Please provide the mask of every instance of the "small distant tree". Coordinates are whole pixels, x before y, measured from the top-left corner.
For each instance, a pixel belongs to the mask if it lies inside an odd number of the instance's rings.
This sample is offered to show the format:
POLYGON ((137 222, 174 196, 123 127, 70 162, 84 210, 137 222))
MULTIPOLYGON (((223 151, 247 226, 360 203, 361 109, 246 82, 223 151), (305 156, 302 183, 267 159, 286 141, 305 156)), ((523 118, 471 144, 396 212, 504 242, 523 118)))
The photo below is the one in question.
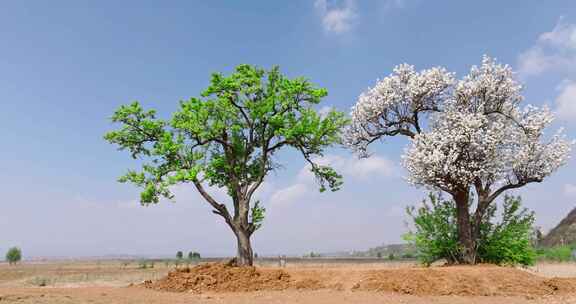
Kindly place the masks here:
POLYGON ((312 251, 313 252, 310 252, 308 256, 311 258, 316 258, 321 257, 321 254, 317 253, 316 253, 312 251))
POLYGON ((22 257, 22 253, 20 248, 16 247, 13 247, 9 249, 6 254, 6 261, 8 261, 10 265, 13 265, 21 261, 22 257))
POLYGON ((378 259, 382 258, 382 252, 377 252, 377 257, 378 259))
POLYGON ((275 67, 268 71, 248 65, 239 65, 231 75, 213 74, 209 86, 199 97, 180 102, 180 107, 170 120, 157 119, 155 111, 145 111, 138 102, 122 106, 113 114, 112 121, 122 125, 120 129, 106 134, 104 139, 124 150, 128 150, 134 159, 143 158, 151 160, 143 164, 141 171, 130 171, 118 180, 122 182, 130 182, 142 188, 140 200, 142 204, 158 203, 161 197, 172 199, 172 187, 179 184, 192 184, 204 199, 232 230, 237 240, 237 265, 253 265, 253 251, 250 239, 253 233, 261 226, 265 210, 253 197, 268 174, 281 167, 276 157, 281 150, 292 148, 306 160, 322 191, 328 188, 334 192, 342 186, 342 177, 332 168, 318 162, 325 149, 340 142, 340 130, 348 121, 341 112, 332 110, 324 114, 319 113, 313 108, 328 94, 325 89, 317 87, 304 78, 289 79, 280 73, 279 68, 275 67), (225 189, 230 199, 229 205, 212 196, 207 186, 225 189))
POLYGON ((542 232, 541 227, 535 227, 533 233, 533 246, 535 247, 539 247, 544 238, 544 234, 542 232))
POLYGON ((201 257, 200 253, 196 252, 192 252, 192 251, 188 253, 188 258, 189 260, 193 260, 200 259, 201 257))
POLYGON ((176 258, 180 260, 183 259, 183 253, 182 251, 178 251, 176 254, 176 258))
POLYGON ((145 260, 140 260, 138 264, 138 268, 141 269, 147 269, 148 267, 148 262, 145 260))

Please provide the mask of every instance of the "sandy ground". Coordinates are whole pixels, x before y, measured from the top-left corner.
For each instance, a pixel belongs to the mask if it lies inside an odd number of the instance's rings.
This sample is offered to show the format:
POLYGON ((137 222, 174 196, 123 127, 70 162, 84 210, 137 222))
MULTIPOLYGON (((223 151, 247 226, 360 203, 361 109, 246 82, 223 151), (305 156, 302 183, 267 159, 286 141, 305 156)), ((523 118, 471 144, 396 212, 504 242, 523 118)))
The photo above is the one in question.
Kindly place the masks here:
MULTIPOLYGON (((157 265, 152 269, 139 269, 136 264, 125 266, 118 262, 86 263, 59 263, 23 265, 12 267, 0 264, 0 303, 43 303, 47 304, 66 303, 118 304, 123 303, 163 303, 252 303, 256 304, 281 303, 329 303, 333 304, 354 303, 489 303, 576 303, 576 294, 534 297, 528 296, 503 297, 485 296, 476 297, 462 296, 415 296, 381 292, 352 291, 352 286, 368 272, 381 269, 405 268, 413 265, 399 263, 355 264, 339 264, 289 265, 285 270, 294 278, 314 276, 327 283, 341 283, 341 290, 330 289, 326 290, 302 291, 294 290, 249 292, 245 293, 203 294, 163 292, 137 287, 126 287, 131 283, 139 283, 145 280, 161 278, 170 270, 171 266, 157 265), (48 286, 38 287, 39 282, 48 286)), ((576 277, 576 264, 541 264, 528 271, 547 277, 557 276, 568 277, 576 277)), ((268 268, 274 268, 269 265, 264 265, 268 268)))
POLYGON ((259 304, 290 303, 338 304, 351 303, 403 303, 410 304, 443 303, 451 304, 464 303, 476 304, 501 303, 511 304, 522 303, 576 303, 576 296, 548 297, 536 299, 528 299, 524 297, 457 297, 453 296, 435 297, 419 297, 393 294, 343 291, 338 292, 325 290, 301 292, 296 291, 260 292, 229 294, 206 294, 198 295, 186 293, 178 293, 160 292, 137 288, 87 287, 89 288, 69 288, 65 289, 55 288, 33 288, 4 290, 0 288, 0 303, 15 303, 70 304, 83 303, 102 304, 139 303, 146 304, 167 303, 176 304, 215 303, 246 304, 250 303, 259 304))

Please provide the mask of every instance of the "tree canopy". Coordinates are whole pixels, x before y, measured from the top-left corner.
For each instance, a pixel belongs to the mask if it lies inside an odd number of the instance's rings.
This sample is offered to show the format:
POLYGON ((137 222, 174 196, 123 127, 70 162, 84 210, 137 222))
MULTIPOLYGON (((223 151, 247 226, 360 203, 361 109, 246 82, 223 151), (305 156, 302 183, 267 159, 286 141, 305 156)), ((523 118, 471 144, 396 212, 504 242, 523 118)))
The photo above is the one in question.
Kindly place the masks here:
POLYGON ((489 204, 507 190, 521 187, 529 183, 540 182, 568 161, 573 144, 559 131, 547 140, 543 131, 553 120, 553 115, 546 107, 539 109, 533 106, 520 107, 523 100, 522 87, 515 79, 511 68, 485 56, 480 66, 473 66, 467 76, 457 81, 454 75, 441 66, 417 72, 412 65, 403 64, 396 67, 391 75, 377 82, 375 86, 362 93, 352 111, 352 123, 345 135, 346 143, 364 156, 368 156, 367 149, 372 142, 390 136, 402 135, 410 138, 410 143, 403 156, 403 164, 409 174, 408 179, 412 184, 450 193, 459 205, 459 231, 462 241, 467 240, 466 247, 473 247, 474 238, 478 235, 479 223, 489 204), (472 226, 468 222, 468 198, 472 188, 477 196, 477 207, 472 226))
POLYGON ((22 257, 22 252, 20 248, 16 247, 13 247, 9 249, 6 254, 6 261, 10 262, 8 263, 11 264, 15 264, 21 261, 22 257))
POLYGON ((155 110, 144 110, 138 102, 122 106, 113 114, 112 121, 123 125, 120 129, 106 134, 105 139, 116 145, 122 150, 128 150, 134 158, 148 159, 140 171, 132 170, 120 178, 120 182, 130 182, 142 188, 141 199, 142 204, 158 203, 161 197, 174 198, 170 187, 182 183, 192 183, 213 209, 214 213, 221 215, 235 232, 242 231, 249 236, 261 225, 263 209, 251 199, 268 173, 280 167, 274 155, 283 148, 293 148, 307 161, 320 186, 320 190, 338 190, 342 184, 342 177, 330 167, 316 163, 315 158, 322 155, 325 148, 339 142, 341 128, 348 122, 342 113, 332 110, 324 115, 319 115, 314 108, 327 94, 326 90, 315 86, 304 78, 289 79, 281 74, 277 66, 268 71, 248 65, 239 65, 229 77, 219 73, 212 74, 209 87, 201 93, 201 97, 181 101, 179 108, 168 121, 157 118, 155 110), (225 188, 232 200, 234 212, 230 212, 225 203, 219 202, 209 194, 205 185, 225 188), (252 210, 252 220, 247 219, 252 210))

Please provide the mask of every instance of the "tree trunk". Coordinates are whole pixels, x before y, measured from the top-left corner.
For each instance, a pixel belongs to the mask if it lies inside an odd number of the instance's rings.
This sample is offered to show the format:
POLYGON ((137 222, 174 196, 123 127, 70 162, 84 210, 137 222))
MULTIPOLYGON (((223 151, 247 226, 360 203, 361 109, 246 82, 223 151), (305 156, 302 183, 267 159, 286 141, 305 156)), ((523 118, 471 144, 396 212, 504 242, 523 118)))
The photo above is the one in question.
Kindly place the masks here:
POLYGON ((233 229, 237 239, 237 262, 238 266, 253 266, 253 252, 250 240, 250 233, 241 228, 239 229, 233 229))
POLYGON ((473 237, 472 224, 471 226, 469 207, 469 191, 456 193, 453 197, 456 203, 457 217, 457 222, 458 238, 459 244, 462 248, 461 256, 459 262, 463 264, 475 264, 476 260, 476 250, 475 241, 473 237))
POLYGON ((488 207, 491 201, 487 201, 485 197, 480 197, 479 195, 477 208, 474 214, 472 226, 472 233, 473 239, 477 242, 480 240, 481 236, 481 227, 488 207))

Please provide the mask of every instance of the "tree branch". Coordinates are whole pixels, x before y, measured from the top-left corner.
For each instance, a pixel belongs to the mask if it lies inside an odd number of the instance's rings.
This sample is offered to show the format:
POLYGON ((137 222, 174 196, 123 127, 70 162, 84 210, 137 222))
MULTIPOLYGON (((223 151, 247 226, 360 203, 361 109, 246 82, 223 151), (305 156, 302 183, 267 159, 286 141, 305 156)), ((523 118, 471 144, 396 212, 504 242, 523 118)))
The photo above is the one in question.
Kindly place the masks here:
POLYGON ((529 178, 514 184, 508 184, 503 186, 497 190, 486 199, 490 203, 506 190, 514 189, 522 187, 529 183, 536 182, 542 182, 542 178, 529 178))
POLYGON ((223 204, 218 203, 211 195, 206 192, 202 185, 198 180, 194 180, 193 182, 196 188, 206 201, 214 208, 213 213, 217 214, 223 217, 228 224, 232 224, 230 215, 225 205, 223 204))

